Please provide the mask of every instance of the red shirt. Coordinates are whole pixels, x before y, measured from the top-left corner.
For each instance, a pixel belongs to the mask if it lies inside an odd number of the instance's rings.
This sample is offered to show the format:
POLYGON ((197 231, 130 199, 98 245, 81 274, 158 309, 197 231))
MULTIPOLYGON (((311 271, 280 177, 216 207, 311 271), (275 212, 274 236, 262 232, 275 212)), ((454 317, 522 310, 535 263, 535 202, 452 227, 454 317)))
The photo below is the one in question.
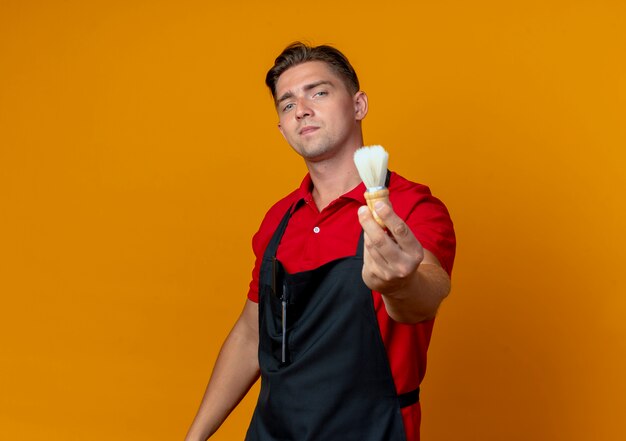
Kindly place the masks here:
MULTIPOLYGON (((279 223, 289 208, 297 201, 304 200, 293 213, 277 251, 277 257, 290 273, 310 270, 336 259, 354 255, 362 229, 358 220, 357 209, 366 203, 364 198, 365 186, 361 184, 332 202, 320 212, 312 198, 312 181, 307 174, 299 188, 278 202, 268 211, 258 231, 253 238, 253 248, 256 258, 248 295, 251 301, 258 302, 259 276, 261 261, 266 248, 279 223)), ((436 256, 449 275, 452 270, 456 242, 452 223, 447 210, 441 201, 432 196, 428 187, 409 181, 392 172, 389 185, 390 200, 395 212, 405 221, 422 245, 436 256)), ((388 316, 380 293, 372 292, 374 304, 382 338, 386 348, 390 366, 398 394, 406 393, 417 388, 423 379, 426 367, 426 355, 434 320, 412 325, 397 323, 388 316)), ((413 405, 401 409, 408 441, 419 441, 419 428, 421 416, 420 405, 413 405)))

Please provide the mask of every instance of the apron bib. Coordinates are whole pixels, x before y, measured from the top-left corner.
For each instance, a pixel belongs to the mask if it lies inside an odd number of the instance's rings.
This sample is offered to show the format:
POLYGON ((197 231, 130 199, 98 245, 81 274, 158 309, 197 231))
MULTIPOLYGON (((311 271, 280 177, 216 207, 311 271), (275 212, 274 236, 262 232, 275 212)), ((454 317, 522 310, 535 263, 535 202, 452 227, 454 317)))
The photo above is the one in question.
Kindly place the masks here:
POLYGON ((259 361, 261 373, 261 389, 257 405, 245 441, 406 441, 400 408, 418 401, 418 390, 398 397, 396 391, 373 305, 372 292, 362 281, 363 253, 363 233, 360 238, 355 256, 335 260, 313 270, 289 274, 274 256, 292 213, 289 209, 275 232, 265 252, 260 271, 259 310, 259 361))

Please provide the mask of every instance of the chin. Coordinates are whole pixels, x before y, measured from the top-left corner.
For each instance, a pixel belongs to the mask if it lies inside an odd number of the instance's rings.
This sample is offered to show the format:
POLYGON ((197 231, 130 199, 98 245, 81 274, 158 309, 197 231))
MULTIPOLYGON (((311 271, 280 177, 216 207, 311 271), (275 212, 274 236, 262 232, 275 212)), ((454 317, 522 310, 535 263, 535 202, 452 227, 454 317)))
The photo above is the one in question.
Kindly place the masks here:
POLYGON ((318 162, 322 160, 327 159, 331 154, 333 150, 332 148, 320 148, 316 149, 304 149, 299 152, 302 157, 306 160, 312 162, 318 162))

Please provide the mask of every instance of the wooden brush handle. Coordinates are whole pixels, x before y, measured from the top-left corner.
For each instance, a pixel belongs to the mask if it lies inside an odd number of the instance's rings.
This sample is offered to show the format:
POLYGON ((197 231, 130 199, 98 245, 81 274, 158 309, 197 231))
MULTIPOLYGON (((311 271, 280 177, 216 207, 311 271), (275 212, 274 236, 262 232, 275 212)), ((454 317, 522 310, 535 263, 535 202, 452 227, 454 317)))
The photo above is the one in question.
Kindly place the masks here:
POLYGON ((385 202, 389 205, 389 190, 385 188, 380 190, 373 192, 366 191, 364 194, 367 204, 374 218, 379 225, 383 228, 386 228, 384 223, 377 214, 374 208, 374 204, 379 200, 385 202))

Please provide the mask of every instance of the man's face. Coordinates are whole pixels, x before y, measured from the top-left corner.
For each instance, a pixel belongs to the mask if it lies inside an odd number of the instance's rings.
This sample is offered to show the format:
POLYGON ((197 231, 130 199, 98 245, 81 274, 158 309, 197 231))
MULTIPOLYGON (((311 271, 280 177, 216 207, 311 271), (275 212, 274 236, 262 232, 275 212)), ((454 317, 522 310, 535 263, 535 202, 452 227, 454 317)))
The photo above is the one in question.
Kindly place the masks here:
POLYGON ((276 85, 277 110, 279 118, 279 129, 289 144, 307 161, 315 162, 326 159, 345 148, 358 148, 362 144, 360 122, 367 112, 367 98, 363 92, 352 95, 342 80, 325 62, 311 61, 289 68, 279 78, 276 85))

